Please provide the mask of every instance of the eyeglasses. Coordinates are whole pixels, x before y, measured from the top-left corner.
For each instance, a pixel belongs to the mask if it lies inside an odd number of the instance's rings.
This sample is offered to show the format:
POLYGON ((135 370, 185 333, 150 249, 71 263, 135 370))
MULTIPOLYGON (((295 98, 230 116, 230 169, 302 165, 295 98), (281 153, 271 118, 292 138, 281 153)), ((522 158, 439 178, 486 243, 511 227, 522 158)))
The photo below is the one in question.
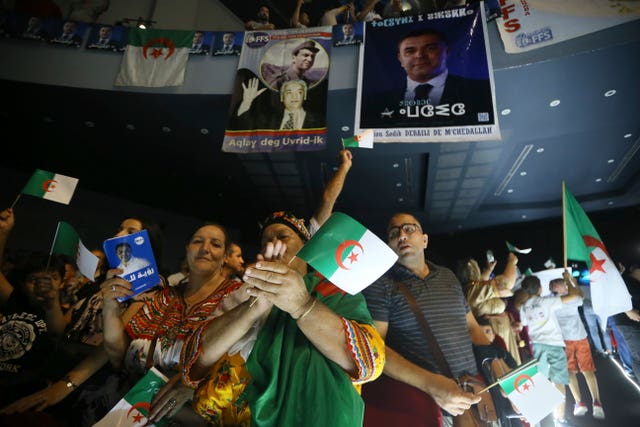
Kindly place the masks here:
POLYGON ((408 235, 412 234, 421 229, 418 225, 414 223, 405 223, 400 225, 389 228, 388 233, 388 237, 390 240, 397 239, 400 235, 400 231, 401 231, 408 235))

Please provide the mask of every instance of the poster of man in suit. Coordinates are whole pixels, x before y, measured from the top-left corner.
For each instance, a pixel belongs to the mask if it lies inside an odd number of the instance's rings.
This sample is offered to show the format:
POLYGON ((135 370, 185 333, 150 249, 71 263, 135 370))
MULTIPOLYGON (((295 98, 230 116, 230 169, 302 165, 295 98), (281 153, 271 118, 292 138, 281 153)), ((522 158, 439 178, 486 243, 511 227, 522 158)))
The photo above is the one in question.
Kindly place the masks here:
POLYGON ((493 76, 489 53, 484 10, 477 2, 467 6, 436 12, 386 19, 366 24, 364 48, 361 52, 359 64, 359 80, 355 121, 356 133, 363 129, 373 129, 375 142, 432 142, 501 139, 496 113, 493 76))

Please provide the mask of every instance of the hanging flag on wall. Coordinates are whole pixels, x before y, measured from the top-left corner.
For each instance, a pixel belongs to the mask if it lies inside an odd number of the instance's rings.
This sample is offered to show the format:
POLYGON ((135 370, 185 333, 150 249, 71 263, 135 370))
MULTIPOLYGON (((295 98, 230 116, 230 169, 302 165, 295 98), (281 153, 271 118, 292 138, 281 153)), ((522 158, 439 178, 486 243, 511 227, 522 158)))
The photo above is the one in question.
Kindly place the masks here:
POLYGON ((594 312, 600 317, 601 325, 606 326, 608 316, 624 312, 632 309, 632 300, 627 288, 616 266, 609 255, 602 240, 584 211, 575 198, 566 187, 563 181, 563 218, 565 234, 564 239, 566 246, 566 255, 567 259, 585 262, 589 268, 590 278, 591 299, 594 312))
POLYGON ((186 31, 131 28, 128 35, 128 42, 118 75, 115 81, 116 86, 140 86, 151 87, 178 86, 183 84, 186 66, 195 31, 186 31))
POLYGON ((222 151, 240 153, 323 150, 326 146, 326 115, 331 41, 331 26, 317 28, 245 32, 243 46, 241 51, 223 144, 222 151))
POLYGON ((78 182, 77 178, 67 176, 37 169, 23 188, 20 194, 24 194, 68 205, 73 195, 78 182))
POLYGON ((371 284, 390 268, 397 261, 397 256, 389 246, 357 221, 343 213, 335 212, 330 217, 296 255, 307 262, 334 284, 343 290, 351 294, 357 293, 371 284))

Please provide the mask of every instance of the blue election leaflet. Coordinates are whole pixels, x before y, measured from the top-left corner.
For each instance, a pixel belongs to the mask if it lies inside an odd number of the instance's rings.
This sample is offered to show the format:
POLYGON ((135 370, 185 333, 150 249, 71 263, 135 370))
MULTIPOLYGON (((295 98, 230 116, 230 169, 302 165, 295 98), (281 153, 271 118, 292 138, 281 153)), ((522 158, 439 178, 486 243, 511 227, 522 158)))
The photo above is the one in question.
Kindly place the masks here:
MULTIPOLYGON (((134 296, 144 292, 160 283, 159 273, 147 231, 143 230, 139 232, 124 236, 116 237, 105 240, 103 244, 103 249, 106 255, 110 268, 118 268, 124 270, 119 276, 131 283, 134 296)), ((120 302, 129 298, 119 298, 120 302)))

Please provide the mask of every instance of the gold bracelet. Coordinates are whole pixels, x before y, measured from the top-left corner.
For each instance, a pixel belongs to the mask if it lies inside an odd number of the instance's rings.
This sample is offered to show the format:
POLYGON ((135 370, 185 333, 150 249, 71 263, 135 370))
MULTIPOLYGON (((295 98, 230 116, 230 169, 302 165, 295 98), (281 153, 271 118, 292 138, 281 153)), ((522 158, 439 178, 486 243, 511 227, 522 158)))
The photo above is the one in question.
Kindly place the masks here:
POLYGON ((315 306, 317 302, 317 299, 313 298, 312 297, 313 301, 312 304, 310 306, 303 314, 299 316, 296 320, 300 320, 310 313, 313 309, 315 306))

